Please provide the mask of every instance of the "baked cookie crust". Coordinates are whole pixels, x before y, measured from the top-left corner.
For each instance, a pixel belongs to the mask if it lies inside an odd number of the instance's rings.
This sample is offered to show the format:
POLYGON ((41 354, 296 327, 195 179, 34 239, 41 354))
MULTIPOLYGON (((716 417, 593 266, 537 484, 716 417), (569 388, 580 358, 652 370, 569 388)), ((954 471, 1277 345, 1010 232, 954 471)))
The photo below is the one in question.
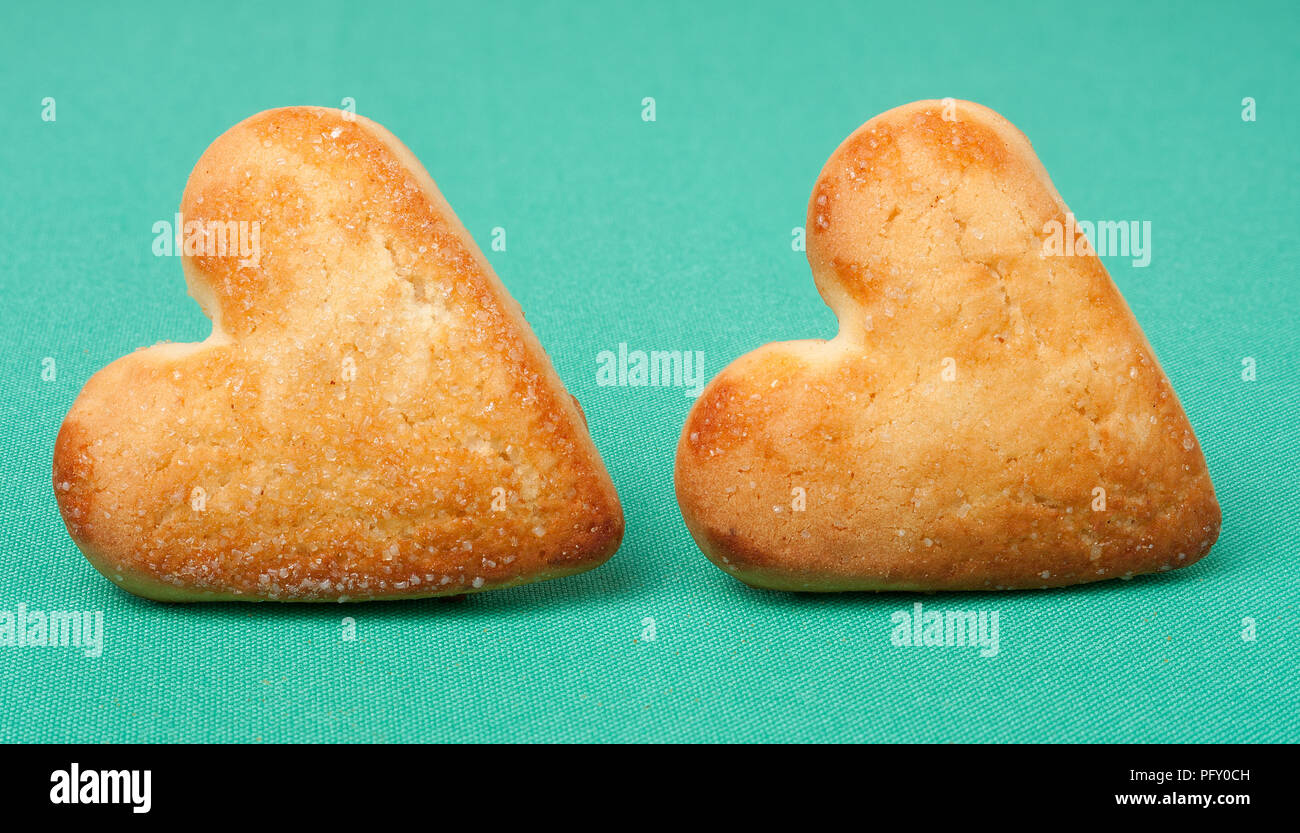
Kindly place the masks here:
POLYGON ((116 584, 138 595, 165 601, 336 601, 422 597, 474 592, 569 575, 599 566, 617 550, 623 533, 622 507, 581 415, 515 303, 422 166, 391 133, 368 119, 330 108, 292 107, 262 112, 229 129, 206 150, 191 175, 181 204, 185 227, 212 235, 238 227, 257 230, 257 256, 197 244, 182 261, 190 292, 214 323, 211 337, 199 344, 164 344, 135 352, 108 365, 89 380, 61 426, 52 460, 55 494, 70 535, 94 566, 116 584))
POLYGON ((869 120, 832 154, 815 184, 807 213, 807 254, 818 290, 840 321, 835 339, 771 343, 733 362, 708 385, 687 418, 678 448, 674 475, 684 521, 703 552, 724 571, 753 586, 798 591, 1006 589, 1053 587, 1186 567, 1205 555, 1217 538, 1222 519, 1200 445, 1151 347, 1101 262, 1078 237, 1078 256, 1052 257, 1043 241, 1052 220, 1065 227, 1068 210, 1027 140, 1009 121, 979 104, 947 100, 910 103, 869 120))

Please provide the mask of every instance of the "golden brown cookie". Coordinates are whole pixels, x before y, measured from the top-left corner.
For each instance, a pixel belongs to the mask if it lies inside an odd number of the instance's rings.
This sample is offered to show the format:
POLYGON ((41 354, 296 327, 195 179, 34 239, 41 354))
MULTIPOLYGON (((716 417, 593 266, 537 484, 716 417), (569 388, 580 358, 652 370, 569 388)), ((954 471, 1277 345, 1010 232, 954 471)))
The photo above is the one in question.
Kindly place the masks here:
POLYGON ((201 344, 160 344, 117 360, 90 378, 59 431, 54 458, 54 488, 69 534, 98 570, 133 594, 169 601, 256 600, 307 601, 406 598, 474 592, 573 574, 600 565, 618 548, 623 531, 622 509, 575 401, 566 391, 520 311, 424 169, 398 140, 376 123, 329 108, 295 107, 262 112, 233 127, 211 145, 196 165, 184 193, 179 243, 190 291, 213 322, 212 335, 201 344))
POLYGON ((676 489, 685 522, 704 553, 726 572, 752 585, 789 590, 941 590, 1050 587, 1165 570, 1195 563, 1219 536, 1220 512, 1200 447, 1180 404, 1141 330, 1103 266, 1080 236, 1063 256, 1047 240, 1068 212, 1025 137, 1002 117, 979 104, 921 101, 881 114, 858 129, 831 156, 814 187, 807 218, 807 253, 819 292, 840 321, 835 339, 769 344, 733 362, 708 385, 688 417, 676 456, 676 489))

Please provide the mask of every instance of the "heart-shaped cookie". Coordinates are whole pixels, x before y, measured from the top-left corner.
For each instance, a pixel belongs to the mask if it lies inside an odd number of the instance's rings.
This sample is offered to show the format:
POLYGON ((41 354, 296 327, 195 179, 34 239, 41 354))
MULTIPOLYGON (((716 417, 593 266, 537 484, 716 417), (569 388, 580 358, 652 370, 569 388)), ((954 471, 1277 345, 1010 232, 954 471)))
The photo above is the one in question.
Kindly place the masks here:
POLYGON ((622 510, 575 400, 568 395, 523 316, 421 165, 393 135, 368 119, 330 109, 298 107, 261 112, 227 131, 204 153, 187 183, 176 240, 191 293, 213 321, 212 336, 202 344, 165 344, 139 351, 112 363, 89 379, 60 430, 54 456, 54 487, 71 537, 100 572, 133 593, 161 600, 356 600, 457 594, 568 575, 599 565, 617 549, 623 532, 622 510))
POLYGON ((1220 513, 1204 459, 1188 420, 1135 319, 1065 207, 1025 137, 997 113, 971 102, 917 102, 883 113, 858 129, 831 156, 814 187, 807 219, 807 254, 818 289, 840 322, 834 340, 772 343, 736 360, 708 385, 688 417, 676 456, 676 489, 683 516, 699 547, 722 569, 751 585, 788 590, 937 590, 1049 587, 1164 570, 1190 565, 1206 553, 1219 535, 1220 513), (1070 229, 1063 246, 1051 237, 1070 229))

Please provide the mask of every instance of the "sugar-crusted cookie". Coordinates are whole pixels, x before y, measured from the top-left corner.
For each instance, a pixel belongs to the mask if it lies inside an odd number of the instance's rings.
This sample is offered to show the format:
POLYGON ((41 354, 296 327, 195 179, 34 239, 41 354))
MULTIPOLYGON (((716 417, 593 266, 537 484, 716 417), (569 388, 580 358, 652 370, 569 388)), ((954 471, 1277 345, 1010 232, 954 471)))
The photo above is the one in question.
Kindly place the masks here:
POLYGON ((213 322, 212 336, 200 344, 163 344, 127 355, 91 377, 57 435, 53 485, 70 535, 97 569, 132 593, 160 600, 362 600, 466 593, 568 575, 600 565, 618 548, 624 528, 621 507, 576 402, 566 391, 519 309, 419 162, 391 133, 367 119, 324 108, 292 107, 254 115, 219 137, 197 163, 185 191, 178 240, 189 290, 213 322))
POLYGON ((1067 209, 1024 136, 1002 117, 977 103, 926 101, 899 107, 868 121, 834 152, 814 186, 807 218, 807 253, 819 292, 839 318, 835 339, 769 344, 733 362, 708 385, 688 417, 676 456, 676 489, 684 519, 703 552, 726 572, 752 585, 789 590, 939 590, 1049 587, 1166 570, 1191 564, 1207 553, 1220 531, 1220 511, 1197 439, 1145 337, 1100 261, 1078 237, 1074 256, 1056 256, 1045 236, 1067 222, 1067 209))

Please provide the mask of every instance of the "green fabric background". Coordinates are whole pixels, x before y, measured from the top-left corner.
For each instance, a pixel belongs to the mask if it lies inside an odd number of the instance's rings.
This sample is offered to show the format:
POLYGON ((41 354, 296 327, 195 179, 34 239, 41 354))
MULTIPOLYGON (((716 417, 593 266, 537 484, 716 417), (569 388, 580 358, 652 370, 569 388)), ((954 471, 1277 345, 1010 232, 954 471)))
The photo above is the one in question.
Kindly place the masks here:
POLYGON ((314 2, 274 16, 257 4, 5 8, 0 32, 3 114, 0 258, 0 419, 0 608, 103 610, 106 648, 98 659, 71 648, 0 648, 0 740, 410 741, 415 740, 903 740, 908 741, 1297 740, 1297 301, 1296 209, 1300 11, 1296 3, 1034 3, 1011 4, 696 4, 464 4, 465 8, 314 2), (67 537, 49 484, 52 443, 64 413, 89 375, 116 357, 159 340, 202 340, 209 324, 186 294, 178 259, 152 256, 152 223, 171 218, 192 165, 210 141, 248 114, 286 104, 338 105, 345 96, 401 138, 423 162, 483 248, 497 224, 508 229, 508 251, 487 253, 585 410, 627 511, 626 543, 608 565, 580 577, 460 600, 342 606, 164 606, 128 597, 96 574, 67 537), (999 610, 1001 655, 983 660, 971 649, 900 649, 889 644, 890 615, 918 598, 902 595, 793 596, 748 589, 711 566, 692 543, 674 503, 671 472, 676 441, 691 400, 679 389, 597 387, 596 353, 609 348, 703 350, 708 375, 765 341, 833 335, 835 325, 791 239, 822 163, 843 138, 873 114, 915 99, 947 96, 977 100, 1005 114, 1027 134, 1077 217, 1152 221, 1153 261, 1145 270, 1113 257, 1106 263, 1155 347, 1201 439, 1225 515, 1221 540, 1206 561, 1184 572, 1057 591, 922 597, 927 606, 999 610), (42 97, 57 98, 57 122, 40 120, 42 97), (641 121, 642 97, 657 98, 657 122, 641 121), (358 641, 341 640, 343 616, 357 620, 358 641), (1244 96, 1258 100, 1258 121, 1242 121, 1244 96), (1257 359, 1257 381, 1240 378, 1245 356, 1257 359), (57 380, 41 380, 43 358, 57 360, 57 380), (1257 641, 1242 640, 1243 618, 1256 619, 1257 641), (641 640, 643 618, 655 619, 656 640, 641 640))

